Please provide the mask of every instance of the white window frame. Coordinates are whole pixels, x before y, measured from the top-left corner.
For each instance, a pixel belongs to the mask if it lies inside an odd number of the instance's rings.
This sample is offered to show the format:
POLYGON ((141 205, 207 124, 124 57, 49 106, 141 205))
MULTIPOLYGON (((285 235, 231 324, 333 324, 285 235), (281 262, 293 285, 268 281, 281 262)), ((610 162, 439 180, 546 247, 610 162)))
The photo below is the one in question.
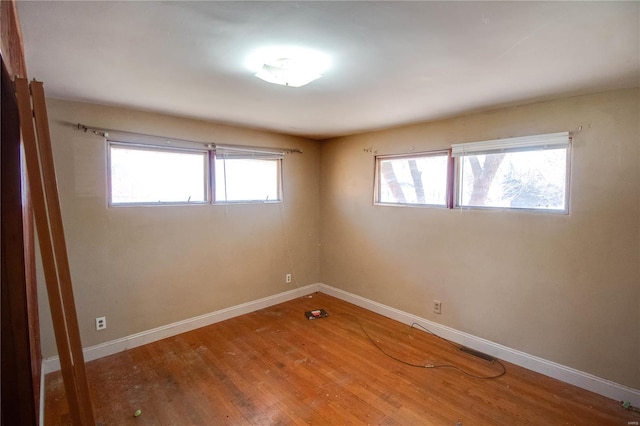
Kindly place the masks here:
POLYGON ((374 188, 374 205, 383 206, 396 206, 426 208, 448 208, 450 205, 451 192, 450 177, 452 171, 451 159, 449 150, 437 150, 431 151, 403 154, 375 155, 374 188), (381 195, 381 170, 380 163, 385 160, 422 158, 426 157, 445 157, 447 161, 447 169, 445 179, 445 200, 443 204, 419 203, 408 203, 386 202, 380 201, 381 195))
POLYGON ((203 205, 211 203, 211 182, 210 178, 211 170, 211 160, 209 150, 205 149, 197 149, 178 147, 167 147, 150 144, 130 143, 117 141, 107 140, 107 176, 108 206, 113 207, 140 206, 164 206, 187 205, 203 205), (161 201, 155 202, 146 201, 136 202, 113 202, 112 185, 112 178, 111 159, 112 147, 117 147, 134 150, 158 152, 181 153, 191 153, 203 155, 204 165, 203 175, 204 185, 204 201, 173 201, 165 202, 161 201))
MULTIPOLYGON (((285 153, 279 150, 274 150, 254 148, 248 148, 235 146, 217 145, 213 153, 211 161, 212 201, 213 204, 259 204, 282 203, 284 200, 282 177, 283 173, 283 161, 285 153), (216 167, 216 159, 228 159, 232 160, 236 159, 249 160, 274 161, 277 165, 276 185, 277 199, 271 199, 218 200, 217 192, 216 167)), ((225 178, 225 186, 226 184, 226 176, 225 178)))
POLYGON ((571 136, 569 132, 560 132, 539 135, 492 140, 459 144, 452 145, 452 155, 455 165, 454 194, 454 207, 465 209, 500 210, 523 211, 541 213, 569 214, 570 196, 571 154, 571 136), (463 157, 467 155, 476 155, 521 152, 543 150, 547 149, 566 149, 564 209, 558 209, 523 207, 485 206, 462 205, 461 198, 462 168, 461 163, 463 157))

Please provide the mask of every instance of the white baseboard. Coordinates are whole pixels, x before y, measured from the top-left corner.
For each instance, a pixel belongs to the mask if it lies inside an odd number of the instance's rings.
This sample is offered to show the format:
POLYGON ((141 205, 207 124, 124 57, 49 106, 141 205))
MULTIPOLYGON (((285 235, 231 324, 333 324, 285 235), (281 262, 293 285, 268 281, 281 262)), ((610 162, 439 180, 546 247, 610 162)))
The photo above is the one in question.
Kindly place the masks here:
POLYGON ((572 368, 525 353, 419 317, 325 284, 320 284, 318 291, 335 297, 397 321, 407 324, 418 323, 441 337, 459 344, 491 355, 495 357, 545 375, 610 398, 619 401, 627 401, 636 406, 640 406, 640 391, 572 368))
MULTIPOLYGON (((281 303, 319 291, 395 320, 407 324, 417 323, 446 339, 531 370, 618 401, 627 401, 636 406, 640 406, 640 391, 578 370, 519 351, 419 317, 325 284, 312 284, 303 287, 174 323, 83 349, 85 361, 90 361, 179 334, 281 303)), ((60 369, 59 357, 55 356, 43 360, 42 369, 44 381, 44 375, 60 369)), ((45 401, 43 393, 41 404, 45 401)), ((44 407, 40 411, 44 416, 44 407)))
MULTIPOLYGON (((92 346, 83 349, 84 358, 86 362, 107 356, 183 333, 268 307, 310 294, 318 291, 319 284, 312 284, 271 296, 227 308, 138 333, 118 339, 92 346)), ((43 375, 60 370, 60 363, 58 355, 44 359, 43 364, 43 375)))

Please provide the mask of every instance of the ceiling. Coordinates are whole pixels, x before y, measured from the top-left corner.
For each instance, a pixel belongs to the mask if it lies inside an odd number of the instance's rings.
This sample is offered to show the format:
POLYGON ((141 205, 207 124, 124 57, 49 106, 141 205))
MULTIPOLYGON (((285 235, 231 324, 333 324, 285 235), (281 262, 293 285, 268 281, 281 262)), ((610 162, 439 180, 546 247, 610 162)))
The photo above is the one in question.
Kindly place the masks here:
POLYGON ((458 2, 304 1, 218 2, 18 1, 18 10, 22 27, 29 77, 43 81, 50 97, 129 107, 238 125, 318 139, 322 139, 548 99, 640 86, 640 2, 458 2), (332 57, 332 66, 319 80, 300 88, 277 86, 258 79, 243 65, 247 55, 256 48, 279 44, 303 46, 321 51, 332 57))

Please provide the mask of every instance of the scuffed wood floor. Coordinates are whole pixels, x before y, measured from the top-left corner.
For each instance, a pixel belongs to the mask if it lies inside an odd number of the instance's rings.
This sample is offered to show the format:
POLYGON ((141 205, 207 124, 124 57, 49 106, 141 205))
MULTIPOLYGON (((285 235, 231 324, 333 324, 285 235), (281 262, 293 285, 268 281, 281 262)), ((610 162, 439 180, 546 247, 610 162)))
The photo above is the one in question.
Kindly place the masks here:
MULTIPOLYGON (((411 367, 391 359, 374 346, 360 326, 390 355, 418 364, 454 364, 476 375, 492 375, 500 372, 499 366, 462 352, 439 338, 321 293, 317 293, 88 363, 87 368, 96 419, 99 425, 226 425, 316 424, 483 425, 628 425, 640 421, 640 414, 623 410, 618 402, 507 363, 507 374, 497 379, 479 380, 450 368, 428 369, 411 367), (330 313, 330 317, 309 321, 303 316, 304 311, 322 307, 330 313), (132 416, 137 409, 143 410, 139 417, 132 416)), ((71 424, 60 372, 46 376, 45 425, 71 424)))

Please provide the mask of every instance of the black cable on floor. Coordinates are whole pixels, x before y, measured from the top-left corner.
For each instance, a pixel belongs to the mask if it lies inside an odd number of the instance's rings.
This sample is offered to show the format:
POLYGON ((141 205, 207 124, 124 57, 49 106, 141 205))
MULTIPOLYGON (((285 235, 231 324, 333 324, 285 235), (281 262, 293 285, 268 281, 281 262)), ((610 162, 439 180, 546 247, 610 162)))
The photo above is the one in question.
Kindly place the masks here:
MULTIPOLYGON (((356 321, 365 335, 376 348, 382 353, 388 357, 396 361, 409 366, 417 368, 434 369, 446 368, 453 369, 473 378, 485 380, 494 379, 504 376, 506 373, 506 367, 497 359, 491 362, 500 365, 502 371, 496 375, 486 376, 475 375, 453 364, 418 364, 409 362, 390 354, 373 339, 366 330, 357 316, 350 314, 342 314, 345 315, 352 316, 356 321)), ((428 333, 445 341, 460 350, 460 346, 441 337, 417 323, 413 323, 410 328, 414 328, 414 325, 419 327, 428 333)))

